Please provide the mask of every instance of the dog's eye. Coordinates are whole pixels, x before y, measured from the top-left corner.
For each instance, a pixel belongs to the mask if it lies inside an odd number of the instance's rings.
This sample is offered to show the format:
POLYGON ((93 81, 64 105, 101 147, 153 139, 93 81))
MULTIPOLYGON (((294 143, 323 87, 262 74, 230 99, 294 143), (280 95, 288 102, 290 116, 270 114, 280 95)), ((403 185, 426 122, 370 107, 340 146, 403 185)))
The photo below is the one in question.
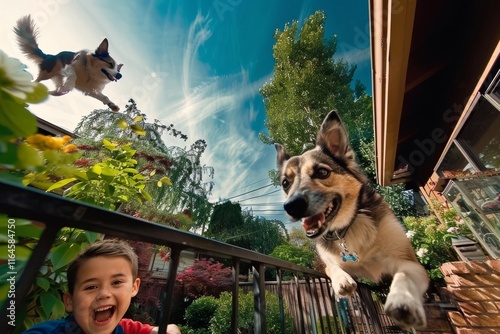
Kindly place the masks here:
POLYGON ((315 175, 314 175, 316 178, 325 179, 329 177, 330 175, 330 171, 328 169, 324 168, 319 168, 315 171, 315 175))
POLYGON ((285 191, 290 185, 290 182, 286 179, 285 178, 282 182, 282 186, 285 191))

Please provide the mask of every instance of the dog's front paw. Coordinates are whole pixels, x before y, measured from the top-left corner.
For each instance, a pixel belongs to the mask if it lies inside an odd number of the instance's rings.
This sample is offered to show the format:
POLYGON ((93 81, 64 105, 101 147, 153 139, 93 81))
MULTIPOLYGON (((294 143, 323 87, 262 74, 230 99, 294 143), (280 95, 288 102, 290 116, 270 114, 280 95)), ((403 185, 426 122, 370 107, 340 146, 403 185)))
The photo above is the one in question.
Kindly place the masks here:
POLYGON ((50 91, 48 93, 53 96, 61 96, 66 94, 68 92, 63 91, 58 88, 58 89, 50 91))
POLYGON ((110 109, 115 112, 117 112, 121 109, 118 106, 111 102, 107 104, 110 109))
POLYGON ((346 273, 344 274, 346 275, 335 275, 337 276, 331 278, 332 280, 332 286, 336 295, 343 296, 343 297, 352 295, 355 291, 357 287, 357 283, 355 281, 351 276, 346 273))
POLYGON ((385 313, 391 317, 397 325, 405 329, 412 328, 422 328, 426 326, 426 315, 422 304, 420 300, 409 294, 396 292, 394 293, 389 293, 384 309, 385 313))

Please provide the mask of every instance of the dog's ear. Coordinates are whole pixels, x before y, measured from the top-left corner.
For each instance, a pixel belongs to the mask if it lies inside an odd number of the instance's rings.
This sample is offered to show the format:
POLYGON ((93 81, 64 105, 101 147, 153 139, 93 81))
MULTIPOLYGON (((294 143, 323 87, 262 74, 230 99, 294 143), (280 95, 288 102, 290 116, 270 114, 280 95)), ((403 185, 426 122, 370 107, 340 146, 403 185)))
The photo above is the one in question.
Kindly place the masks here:
POLYGON ((277 167, 280 172, 285 161, 289 159, 290 157, 286 152, 284 148, 281 144, 275 143, 274 145, 276 149, 277 153, 277 167))
POLYGON ((335 111, 331 111, 325 118, 317 135, 316 144, 317 145, 326 149, 331 154, 336 157, 344 159, 354 159, 354 152, 350 149, 348 134, 341 120, 335 111))
POLYGON ((109 44, 107 38, 104 38, 104 39, 95 51, 95 54, 98 55, 105 56, 109 56, 108 48, 109 44))

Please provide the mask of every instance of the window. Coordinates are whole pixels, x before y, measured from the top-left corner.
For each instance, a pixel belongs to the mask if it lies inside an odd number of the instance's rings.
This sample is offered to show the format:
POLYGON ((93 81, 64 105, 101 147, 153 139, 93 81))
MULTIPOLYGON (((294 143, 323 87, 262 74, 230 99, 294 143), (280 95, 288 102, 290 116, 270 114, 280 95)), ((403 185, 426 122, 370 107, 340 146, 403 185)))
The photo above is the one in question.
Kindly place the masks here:
POLYGON ((500 171, 500 111, 485 98, 481 97, 470 116, 465 123, 457 138, 457 143, 462 149, 466 155, 470 156, 479 169, 485 171, 489 170, 500 171))

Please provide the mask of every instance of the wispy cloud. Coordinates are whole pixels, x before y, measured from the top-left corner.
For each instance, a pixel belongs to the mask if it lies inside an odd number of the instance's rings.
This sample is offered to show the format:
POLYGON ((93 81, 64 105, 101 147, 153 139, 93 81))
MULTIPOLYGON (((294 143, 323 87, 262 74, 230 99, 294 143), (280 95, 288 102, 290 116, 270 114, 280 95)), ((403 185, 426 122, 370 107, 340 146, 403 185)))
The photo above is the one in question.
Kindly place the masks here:
POLYGON ((210 18, 198 14, 188 28, 182 43, 178 43, 166 50, 164 57, 168 56, 171 60, 165 71, 169 74, 165 78, 160 89, 166 92, 157 104, 162 106, 158 117, 166 124, 174 124, 176 128, 188 134, 190 142, 200 138, 207 141, 208 147, 202 162, 215 168, 215 189, 212 197, 214 201, 234 195, 233 190, 252 182, 257 178, 266 177, 268 170, 274 168, 274 149, 261 143, 256 132, 251 128, 257 112, 248 101, 259 95, 258 90, 271 75, 250 82, 248 72, 244 67, 238 72, 222 76, 214 75, 209 65, 200 60, 199 51, 202 46, 212 35, 210 18), (179 63, 183 64, 181 71, 176 67, 179 63))
POLYGON ((364 48, 352 48, 335 54, 334 57, 336 59, 342 59, 346 61, 351 64, 361 64, 365 62, 369 62, 370 60, 370 49, 371 48, 368 47, 364 48))

